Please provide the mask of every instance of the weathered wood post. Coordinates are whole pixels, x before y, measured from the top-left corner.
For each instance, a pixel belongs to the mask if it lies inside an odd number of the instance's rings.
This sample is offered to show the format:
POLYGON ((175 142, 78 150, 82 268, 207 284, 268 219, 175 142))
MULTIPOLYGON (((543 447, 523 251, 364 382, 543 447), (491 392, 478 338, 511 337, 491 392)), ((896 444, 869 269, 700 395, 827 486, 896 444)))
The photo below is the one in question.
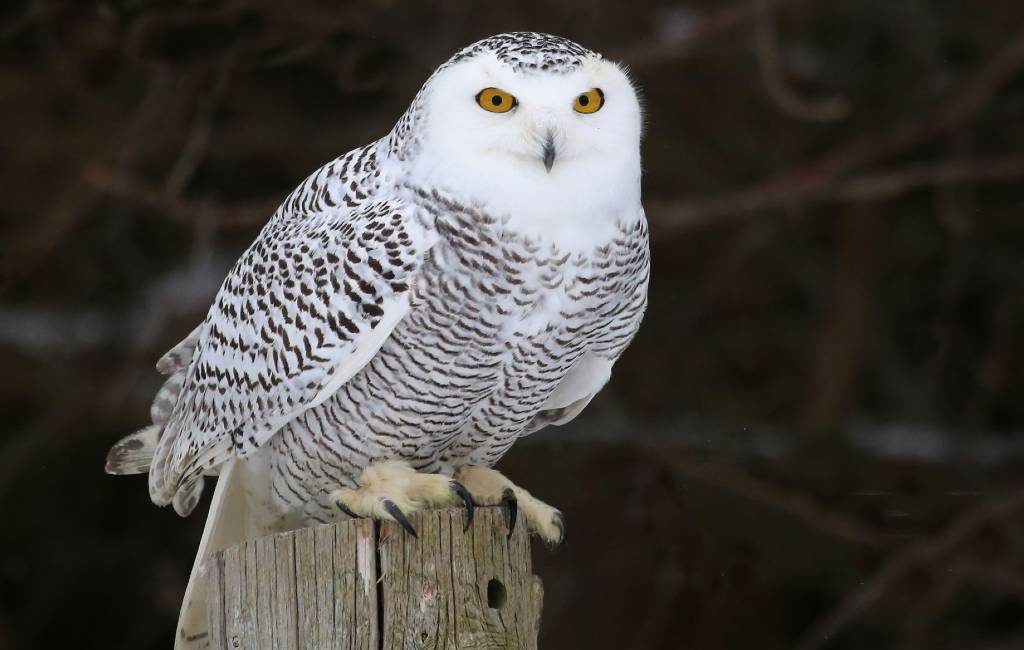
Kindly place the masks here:
POLYGON ((464 509, 427 510, 409 517, 419 534, 415 539, 393 523, 356 520, 271 536, 218 552, 208 561, 210 650, 261 649, 331 649, 402 650, 415 648, 536 649, 543 594, 541 580, 532 575, 529 537, 522 525, 509 538, 502 508, 480 507, 469 530, 462 532, 467 517, 464 509))

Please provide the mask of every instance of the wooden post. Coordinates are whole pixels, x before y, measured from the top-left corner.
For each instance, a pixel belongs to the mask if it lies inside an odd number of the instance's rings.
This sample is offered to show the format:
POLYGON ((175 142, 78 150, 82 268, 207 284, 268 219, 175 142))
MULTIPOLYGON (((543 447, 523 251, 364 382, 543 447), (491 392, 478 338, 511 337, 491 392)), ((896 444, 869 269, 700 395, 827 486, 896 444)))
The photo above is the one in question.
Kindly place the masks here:
POLYGON ((532 575, 529 536, 521 524, 508 539, 503 508, 479 507, 472 527, 464 533, 465 509, 426 510, 410 516, 419 538, 411 537, 395 523, 356 520, 290 532, 248 542, 217 553, 208 561, 210 650, 295 649, 398 650, 425 648, 536 650, 543 591, 541 581, 532 575))

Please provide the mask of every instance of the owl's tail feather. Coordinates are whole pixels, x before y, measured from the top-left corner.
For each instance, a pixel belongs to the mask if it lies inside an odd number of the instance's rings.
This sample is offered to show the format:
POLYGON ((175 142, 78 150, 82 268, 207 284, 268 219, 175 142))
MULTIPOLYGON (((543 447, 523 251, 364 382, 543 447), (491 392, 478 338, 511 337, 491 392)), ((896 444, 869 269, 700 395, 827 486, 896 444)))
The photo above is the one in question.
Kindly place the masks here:
POLYGON ((195 328, 187 337, 176 345, 161 358, 157 364, 158 371, 168 376, 155 396, 150 409, 152 424, 141 429, 122 439, 113 446, 107 456, 105 471, 109 474, 123 475, 144 473, 148 471, 159 439, 169 419, 180 392, 199 337, 201 326, 195 328))
MULTIPOLYGON (((188 366, 192 358, 201 328, 197 327, 184 339, 162 357, 156 366, 159 371, 168 376, 155 396, 150 409, 152 423, 118 441, 108 452, 105 469, 108 474, 122 475, 147 473, 150 469, 159 440, 168 424, 186 378, 188 366)), ((205 483, 201 477, 182 486, 174 496, 173 505, 176 512, 183 517, 191 513, 197 505, 205 483)))
MULTIPOLYGON (((211 469, 206 475, 219 474, 199 547, 189 579, 179 616, 174 646, 175 650, 203 650, 209 647, 207 615, 207 580, 205 564, 215 552, 276 531, 277 520, 265 512, 253 512, 248 488, 253 484, 247 478, 253 470, 259 476, 268 470, 258 454, 246 460, 233 459, 211 469)), ((105 470, 111 474, 142 474, 150 470, 158 443, 169 421, 185 380, 200 333, 201 325, 159 360, 157 370, 168 377, 153 400, 150 413, 153 423, 118 441, 108 453, 105 470)), ((200 476, 196 480, 181 487, 173 498, 174 509, 181 516, 187 516, 198 503, 205 480, 200 476)), ((263 493, 261 502, 268 500, 263 493)))
POLYGON ((145 427, 125 437, 113 445, 108 453, 104 470, 109 474, 120 475, 140 474, 148 471, 152 460, 158 439, 164 425, 153 424, 145 427))
POLYGON ((199 650, 209 647, 207 616, 207 579, 205 563, 214 553, 259 535, 261 531, 256 531, 249 510, 249 502, 244 485, 245 468, 241 466, 246 461, 232 460, 222 466, 200 543, 185 593, 176 631, 174 650, 199 650))

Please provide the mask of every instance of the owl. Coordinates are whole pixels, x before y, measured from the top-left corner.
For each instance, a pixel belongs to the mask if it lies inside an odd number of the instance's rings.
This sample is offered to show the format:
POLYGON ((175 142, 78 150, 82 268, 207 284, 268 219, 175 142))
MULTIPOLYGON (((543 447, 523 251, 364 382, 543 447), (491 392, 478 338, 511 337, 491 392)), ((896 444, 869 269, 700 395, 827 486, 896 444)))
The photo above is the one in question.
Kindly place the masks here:
POLYGON ((494 36, 465 47, 432 73, 388 135, 325 164, 289 195, 227 275, 204 321, 156 364, 167 377, 151 408, 152 424, 114 445, 107 459, 108 473, 148 473, 151 500, 187 516, 197 504, 206 476, 219 476, 179 622, 177 647, 187 647, 205 627, 204 559, 217 550, 256 536, 355 516, 395 520, 415 536, 408 514, 420 508, 463 505, 507 505, 511 515, 552 545, 565 538, 563 515, 491 467, 517 440, 541 428, 573 420, 609 380, 613 366, 638 330, 646 305, 649 268, 648 229, 641 201, 641 109, 636 90, 622 67, 563 37, 518 31, 494 36))

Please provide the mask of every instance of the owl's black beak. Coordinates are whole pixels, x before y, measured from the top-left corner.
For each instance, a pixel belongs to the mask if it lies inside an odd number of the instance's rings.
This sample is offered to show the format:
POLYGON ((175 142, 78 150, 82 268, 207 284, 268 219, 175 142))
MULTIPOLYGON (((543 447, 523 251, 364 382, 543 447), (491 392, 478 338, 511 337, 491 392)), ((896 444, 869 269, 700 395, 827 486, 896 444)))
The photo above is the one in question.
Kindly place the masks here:
POLYGON ((550 129, 547 132, 545 141, 543 145, 543 161, 547 172, 550 172, 556 156, 556 151, 554 141, 554 134, 550 129))

